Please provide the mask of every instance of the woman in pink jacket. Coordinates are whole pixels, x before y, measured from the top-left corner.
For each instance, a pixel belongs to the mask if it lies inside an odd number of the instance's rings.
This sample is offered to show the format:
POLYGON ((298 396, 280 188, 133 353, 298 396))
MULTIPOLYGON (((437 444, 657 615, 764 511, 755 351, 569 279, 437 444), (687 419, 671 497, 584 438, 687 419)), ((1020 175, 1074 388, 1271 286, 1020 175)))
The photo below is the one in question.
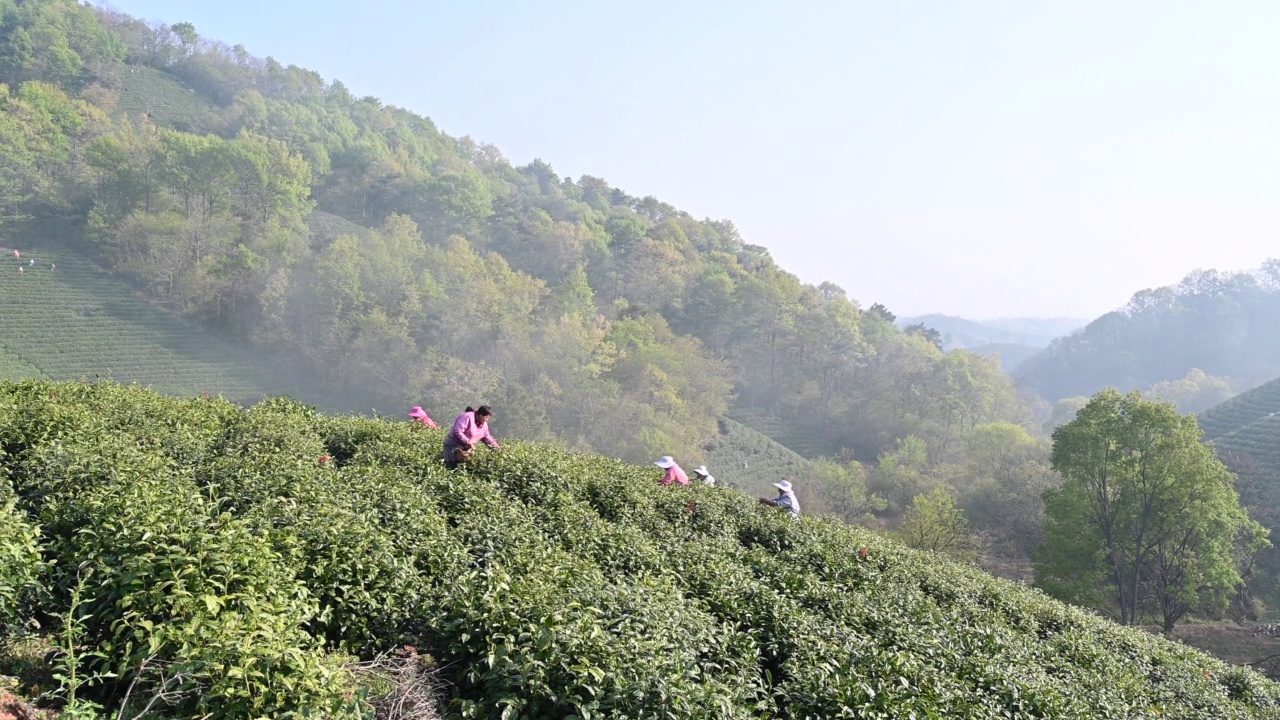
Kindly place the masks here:
POLYGON ((489 406, 482 406, 474 410, 470 407, 456 419, 451 430, 445 438, 443 446, 443 459, 447 468, 452 470, 468 460, 477 443, 482 442, 494 449, 501 449, 499 443, 492 437, 488 423, 492 416, 489 406))

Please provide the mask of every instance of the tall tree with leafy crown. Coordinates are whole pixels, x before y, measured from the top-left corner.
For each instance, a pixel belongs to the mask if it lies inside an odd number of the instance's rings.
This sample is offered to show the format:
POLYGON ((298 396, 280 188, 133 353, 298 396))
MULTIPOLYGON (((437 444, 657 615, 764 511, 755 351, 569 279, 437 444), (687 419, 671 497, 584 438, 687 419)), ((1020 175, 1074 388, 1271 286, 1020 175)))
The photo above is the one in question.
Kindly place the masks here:
POLYGON ((1046 492, 1046 536, 1036 555, 1037 582, 1052 594, 1075 602, 1111 609, 1121 623, 1133 625, 1154 614, 1168 631, 1189 611, 1222 609, 1242 579, 1235 559, 1241 548, 1267 543, 1264 529, 1247 517, 1233 486, 1233 476, 1200 439, 1201 432, 1193 415, 1180 415, 1171 404, 1148 401, 1139 393, 1123 395, 1113 389, 1096 394, 1074 419, 1053 432, 1052 466, 1064 477, 1062 487, 1046 492))

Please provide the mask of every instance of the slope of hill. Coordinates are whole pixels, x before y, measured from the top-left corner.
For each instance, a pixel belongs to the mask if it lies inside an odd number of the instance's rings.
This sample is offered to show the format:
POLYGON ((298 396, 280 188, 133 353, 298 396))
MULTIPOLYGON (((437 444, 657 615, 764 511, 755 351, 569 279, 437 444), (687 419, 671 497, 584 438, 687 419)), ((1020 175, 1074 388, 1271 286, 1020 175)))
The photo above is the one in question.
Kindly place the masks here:
POLYGON ((201 134, 213 131, 218 125, 222 110, 191 88, 185 86, 171 75, 146 66, 130 66, 121 76, 119 96, 114 108, 117 113, 132 118, 144 116, 158 125, 201 134))
POLYGON ((703 446, 706 453, 706 463, 719 483, 755 495, 774 495, 770 485, 783 479, 796 480, 812 474, 812 462, 762 433, 739 422, 727 418, 720 421, 719 435, 703 446))
POLYGON ((1048 318, 1026 317, 1004 317, 977 320, 982 324, 992 328, 1029 334, 1041 337, 1055 338, 1067 335, 1086 326, 1090 320, 1086 318, 1076 318, 1062 317, 1048 318))
POLYGON ((993 327, 979 322, 959 317, 935 314, 897 319, 896 324, 900 327, 916 324, 920 324, 938 331, 942 336, 945 349, 967 349, 977 346, 996 344, 1007 344, 1024 345, 1040 348, 1046 347, 1056 336, 993 327))
POLYGON ((47 246, 27 247, 18 261, 7 248, 0 255, 0 306, 4 307, 5 331, 0 337, 0 367, 7 367, 10 375, 68 380, 100 377, 138 383, 172 395, 222 394, 239 401, 254 400, 287 389, 257 369, 258 365, 228 343, 213 338, 209 333, 169 312, 153 307, 119 280, 73 251, 47 246))
POLYGON ((0 191, 0 218, 27 218, 37 237, 79 238, 80 249, 145 293, 150 301, 282 358, 330 394, 350 392, 352 409, 427 406, 440 414, 482 401, 501 408, 502 420, 534 439, 549 439, 639 461, 655 451, 693 458, 736 400, 799 425, 819 406, 835 447, 851 447, 870 462, 908 433, 925 439, 945 462, 961 452, 946 428, 1024 418, 1015 390, 997 367, 968 355, 945 358, 929 341, 892 330, 890 313, 867 309, 833 285, 805 285, 725 220, 703 219, 652 197, 634 197, 594 176, 562 177, 541 159, 518 167, 491 146, 444 133, 428 118, 348 89, 343 83, 200 35, 188 24, 146 23, 103 5, 66 0, 23 0, 0 12, 0 135, 0 178, 23 178, 0 191), (32 37, 57 55, 31 51, 32 37))
POLYGON ((737 422, 764 436, 799 457, 810 460, 822 457, 831 457, 840 453, 841 448, 830 440, 795 423, 791 423, 761 408, 739 407, 732 410, 730 417, 737 422))
POLYGON ((1267 419, 1271 416, 1280 415, 1280 378, 1242 393, 1197 415, 1198 420, 1205 433, 1206 438, 1212 440, 1244 429, 1248 426, 1267 419))
MULTIPOLYGON (((1237 488, 1242 502, 1249 510, 1251 516, 1270 530, 1273 543, 1280 537, 1280 378, 1240 394, 1198 415, 1206 440, 1212 443, 1218 455, 1237 478, 1237 488)), ((1280 550, 1273 548, 1260 554, 1253 569, 1257 586, 1269 605, 1275 605, 1280 596, 1276 589, 1280 574, 1280 550)))
MULTIPOLYGON (((117 704, 127 686, 149 698, 164 682, 175 718, 360 717, 379 691, 336 654, 374 657, 407 641, 434 659, 449 690, 449 717, 775 718, 1040 717, 1264 718, 1280 712, 1280 688, 1257 674, 1133 628, 1121 628, 1031 590, 833 521, 795 520, 730 489, 658 487, 656 470, 522 443, 478 455, 470 469, 451 474, 435 458, 441 434, 405 423, 319 416, 292 402, 270 401, 245 411, 227 402, 165 399, 145 391, 109 385, 0 384, 0 468, 11 482, 0 489, 0 544, 13 560, 0 567, 0 578, 46 616, 66 616, 79 601, 85 650, 81 672, 108 667, 118 672, 81 695, 117 704)), ((21 622, 32 605, 7 604, 0 613, 21 622)))
POLYGON ((6 348, 3 343, 3 338, 0 338, 0 380, 42 379, 47 377, 37 368, 26 361, 21 357, 6 348))

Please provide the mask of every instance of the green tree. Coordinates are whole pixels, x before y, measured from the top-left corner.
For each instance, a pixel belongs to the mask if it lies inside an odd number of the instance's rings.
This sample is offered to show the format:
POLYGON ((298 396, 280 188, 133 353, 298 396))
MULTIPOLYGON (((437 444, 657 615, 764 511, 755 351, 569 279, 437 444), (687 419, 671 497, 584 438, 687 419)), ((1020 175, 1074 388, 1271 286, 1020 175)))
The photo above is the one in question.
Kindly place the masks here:
POLYGON ((910 547, 942 553, 963 561, 971 561, 976 558, 978 545, 963 512, 956 504, 945 488, 937 487, 927 494, 917 495, 904 515, 898 534, 902 541, 910 547))
POLYGON ((1048 419, 1043 426, 1046 433, 1051 433, 1058 427, 1074 419, 1079 411, 1088 404, 1089 398, 1081 396, 1062 398, 1055 404, 1048 419))
POLYGON ((975 527, 986 540, 989 557, 999 561, 1011 561, 1024 568, 1028 567, 1033 553, 1042 540, 1044 523, 1044 492, 1058 483, 1051 466, 1048 440, 1034 438, 1021 426, 1006 422, 978 425, 966 439, 965 459, 951 483, 957 488, 957 497, 975 527))
POLYGON ((1153 398, 1173 403, 1180 412, 1200 413, 1229 399, 1235 394, 1227 379, 1209 375, 1198 368, 1193 368, 1186 376, 1180 379, 1157 383, 1151 387, 1147 394, 1153 398))
POLYGON ((873 487, 875 491, 889 502, 888 506, 902 513, 915 497, 927 493, 936 482, 927 475, 928 455, 927 446, 923 440, 914 436, 908 436, 897 441, 896 447, 893 451, 882 454, 878 460, 873 487))
POLYGON ((1046 537, 1036 556, 1038 584, 1055 595, 1078 602, 1111 607, 1121 624, 1137 624, 1146 614, 1157 614, 1167 631, 1189 611, 1222 609, 1241 581, 1236 555, 1238 538, 1242 532, 1263 541, 1265 531, 1246 516, 1234 489, 1232 475, 1200 439, 1200 430, 1194 416, 1178 414, 1171 404, 1146 401, 1139 392, 1125 395, 1111 389, 1095 395, 1074 419, 1053 433, 1052 465, 1064 478, 1062 487, 1046 492, 1046 537))

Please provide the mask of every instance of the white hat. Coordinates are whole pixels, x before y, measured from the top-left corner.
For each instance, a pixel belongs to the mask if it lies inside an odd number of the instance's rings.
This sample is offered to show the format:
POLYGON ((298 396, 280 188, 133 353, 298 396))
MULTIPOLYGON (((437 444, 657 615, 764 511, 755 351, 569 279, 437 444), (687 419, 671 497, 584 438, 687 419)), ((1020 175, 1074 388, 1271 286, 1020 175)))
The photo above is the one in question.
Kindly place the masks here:
POLYGON ((671 456, 664 456, 658 461, 654 463, 657 466, 664 469, 668 469, 672 467, 676 464, 674 460, 671 456))
POLYGON ((694 471, 695 473, 701 475, 706 476, 710 474, 708 470, 705 465, 697 467, 694 471))
POLYGON ((774 483, 774 486, 785 492, 790 492, 792 489, 792 484, 788 481, 784 480, 778 483, 774 483))

